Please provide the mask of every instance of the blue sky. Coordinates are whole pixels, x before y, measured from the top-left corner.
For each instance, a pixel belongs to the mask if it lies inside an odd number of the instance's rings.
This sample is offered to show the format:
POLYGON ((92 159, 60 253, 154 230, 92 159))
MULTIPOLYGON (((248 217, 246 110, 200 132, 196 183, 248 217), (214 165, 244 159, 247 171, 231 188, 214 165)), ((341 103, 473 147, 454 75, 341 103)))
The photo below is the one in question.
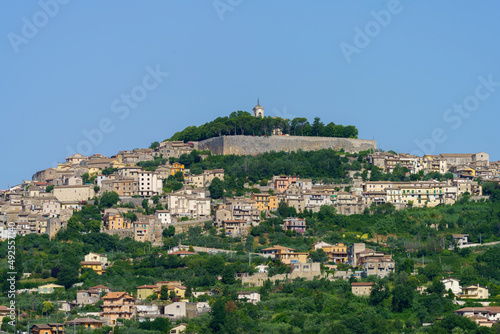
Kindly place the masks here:
POLYGON ((358 126, 360 138, 375 139, 382 149, 416 153, 489 152, 492 160, 500 160, 500 149, 496 144, 500 102, 499 19, 500 3, 493 1, 399 1, 314 1, 265 1, 251 0, 183 1, 76 1, 62 0, 22 1, 11 0, 0 3, 1 68, 0 85, 1 145, 0 190, 30 178, 37 171, 53 166, 79 147, 86 152, 111 155, 120 150, 147 147, 152 141, 165 139, 188 125, 198 125, 237 110, 251 110, 259 97, 267 115, 290 118, 302 116, 312 120, 317 115, 325 122, 358 126))

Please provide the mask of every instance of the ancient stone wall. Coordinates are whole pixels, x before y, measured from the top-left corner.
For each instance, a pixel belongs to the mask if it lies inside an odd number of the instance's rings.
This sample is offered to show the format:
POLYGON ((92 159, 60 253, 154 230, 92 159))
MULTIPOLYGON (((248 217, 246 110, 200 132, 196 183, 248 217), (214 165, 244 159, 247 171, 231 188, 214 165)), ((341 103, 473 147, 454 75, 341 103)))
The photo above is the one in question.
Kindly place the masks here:
POLYGON ((353 139, 347 138, 323 137, 289 136, 240 136, 227 136, 211 138, 197 143, 198 149, 203 150, 210 150, 213 154, 224 155, 234 154, 237 155, 255 155, 273 151, 283 151, 288 152, 300 150, 311 151, 330 148, 336 150, 344 149, 347 152, 357 152, 371 149, 376 150, 376 140, 353 139))

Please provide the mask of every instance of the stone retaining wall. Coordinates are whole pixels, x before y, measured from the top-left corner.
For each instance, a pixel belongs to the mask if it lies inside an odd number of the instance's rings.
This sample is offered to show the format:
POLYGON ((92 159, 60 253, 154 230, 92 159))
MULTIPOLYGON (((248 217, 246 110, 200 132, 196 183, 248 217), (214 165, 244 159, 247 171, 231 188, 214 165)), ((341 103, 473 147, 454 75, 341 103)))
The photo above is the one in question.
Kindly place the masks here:
POLYGON ((353 153, 365 150, 376 149, 376 140, 353 139, 347 138, 323 137, 289 136, 245 136, 239 135, 237 136, 225 136, 212 138, 198 142, 197 146, 199 150, 210 150, 212 154, 225 155, 233 154, 238 155, 255 155, 273 151, 283 151, 288 152, 300 150, 311 151, 330 148, 336 150, 344 149, 347 152, 353 153))

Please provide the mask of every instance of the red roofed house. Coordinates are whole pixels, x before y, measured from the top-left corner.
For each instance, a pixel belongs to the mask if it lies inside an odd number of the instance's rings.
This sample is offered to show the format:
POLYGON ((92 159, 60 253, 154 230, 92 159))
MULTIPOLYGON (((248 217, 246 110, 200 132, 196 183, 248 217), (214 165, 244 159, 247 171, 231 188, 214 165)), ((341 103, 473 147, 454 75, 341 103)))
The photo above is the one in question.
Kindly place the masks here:
POLYGON ((470 307, 462 308, 453 312, 462 316, 470 318, 481 326, 485 326, 490 327, 493 325, 493 322, 500 322, 500 306, 494 306, 492 307, 470 307))
POLYGON ((368 296, 370 295, 373 284, 372 282, 352 282, 351 285, 352 293, 357 296, 368 296))

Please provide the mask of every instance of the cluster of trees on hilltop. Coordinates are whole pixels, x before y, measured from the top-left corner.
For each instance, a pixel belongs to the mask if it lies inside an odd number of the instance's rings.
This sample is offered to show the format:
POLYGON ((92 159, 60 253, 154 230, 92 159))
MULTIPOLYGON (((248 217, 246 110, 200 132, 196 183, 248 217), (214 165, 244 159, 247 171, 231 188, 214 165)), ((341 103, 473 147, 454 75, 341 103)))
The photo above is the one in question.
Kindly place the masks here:
POLYGON ((226 135, 245 135, 266 136, 272 134, 273 129, 280 128, 283 134, 302 136, 340 137, 344 138, 357 138, 358 134, 358 130, 355 126, 349 125, 350 126, 337 125, 332 122, 325 125, 317 116, 311 125, 306 118, 295 118, 291 120, 275 117, 267 117, 261 118, 252 116, 249 112, 242 111, 230 113, 230 117, 219 117, 212 121, 199 126, 190 126, 181 131, 174 134, 169 140, 182 141, 198 141, 210 138, 226 135))

